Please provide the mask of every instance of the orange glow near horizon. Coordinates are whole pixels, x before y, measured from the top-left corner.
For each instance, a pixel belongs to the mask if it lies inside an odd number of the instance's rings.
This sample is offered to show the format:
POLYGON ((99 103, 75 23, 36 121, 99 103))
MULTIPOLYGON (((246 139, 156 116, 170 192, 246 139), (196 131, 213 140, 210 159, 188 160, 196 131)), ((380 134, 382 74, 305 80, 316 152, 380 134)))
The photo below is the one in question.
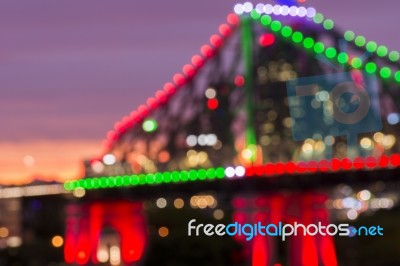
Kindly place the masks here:
POLYGON ((52 181, 57 181, 62 182, 69 179, 75 179, 83 176, 83 161, 101 153, 101 146, 99 141, 79 140, 52 140, 50 141, 44 140, 40 141, 0 142, 0 185, 20 185, 29 183, 35 180, 52 181))

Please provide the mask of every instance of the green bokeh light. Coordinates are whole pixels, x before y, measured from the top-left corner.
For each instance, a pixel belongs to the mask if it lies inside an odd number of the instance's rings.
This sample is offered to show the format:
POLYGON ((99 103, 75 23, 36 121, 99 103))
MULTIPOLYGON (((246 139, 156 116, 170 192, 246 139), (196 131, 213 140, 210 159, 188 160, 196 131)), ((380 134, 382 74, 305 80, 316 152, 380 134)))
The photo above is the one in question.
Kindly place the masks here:
POLYGON ((320 13, 316 13, 314 17, 313 18, 314 22, 318 24, 322 23, 324 19, 324 16, 320 13))
POLYGON ((214 168, 209 168, 211 169, 208 169, 206 173, 207 177, 207 178, 212 179, 214 179, 216 177, 216 173, 214 168))
POLYGON ((354 40, 355 36, 354 32, 352 31, 347 31, 344 33, 344 37, 346 41, 350 41, 354 40))
POLYGON ((281 32, 282 36, 286 37, 290 37, 292 33, 292 28, 289 26, 284 26, 283 28, 282 26, 281 32))
POLYGON ((206 172, 208 172, 204 169, 199 169, 198 172, 198 176, 200 180, 205 180, 207 176, 206 177, 206 172))
POLYGON ((353 68, 357 68, 357 69, 361 67, 362 65, 362 60, 360 58, 356 57, 351 60, 351 64, 353 68))
POLYGON ((330 59, 335 57, 337 53, 336 49, 332 47, 330 47, 325 50, 325 54, 327 58, 331 58, 330 59))
POLYGON ((193 181, 197 180, 198 174, 197 176, 197 171, 195 170, 190 170, 189 173, 189 180, 193 181))
POLYGON ((174 182, 179 182, 180 180, 180 173, 177 171, 173 171, 171 175, 173 183, 174 182))
POLYGON ((348 61, 348 57, 347 53, 343 52, 340 52, 338 56, 338 61, 343 64, 347 63, 348 61))
POLYGON ((310 37, 306 37, 303 42, 303 46, 308 49, 313 47, 315 42, 313 38, 310 37))
POLYGON ((314 51, 319 54, 323 52, 324 52, 324 44, 321 42, 316 42, 314 46, 314 51))
POLYGON ((217 178, 218 178, 220 179, 225 177, 225 169, 221 167, 220 167, 216 169, 216 174, 217 178))
POLYGON ((391 51, 389 54, 389 59, 392 61, 398 61, 400 57, 399 52, 395 51, 391 51))
POLYGON ((300 32, 294 32, 292 36, 292 38, 293 42, 298 43, 300 43, 303 39, 303 34, 300 32))
POLYGON ((364 46, 366 42, 366 40, 364 36, 357 36, 355 39, 355 44, 360 47, 364 46))
POLYGON ((148 119, 143 122, 142 127, 145 132, 154 132, 158 127, 157 121, 156 121, 153 119, 148 119))
POLYGON ((372 41, 369 41, 366 45, 366 47, 367 51, 371 52, 371 53, 376 51, 377 47, 377 46, 376 42, 372 41))
POLYGON ((181 181, 188 181, 189 177, 188 171, 184 171, 186 170, 182 171, 181 170, 180 175, 181 181))
POLYGON ((271 30, 274 31, 279 31, 282 27, 282 26, 281 22, 274 20, 276 21, 272 21, 270 25, 271 30))
POLYGON ((378 47, 376 53, 377 51, 378 56, 383 57, 387 55, 388 51, 387 47, 385 46, 380 46, 378 47))
POLYGON ((333 29, 334 25, 334 24, 333 20, 329 19, 327 19, 323 22, 323 26, 326 30, 330 30, 333 29))
POLYGON ((382 67, 379 73, 382 78, 386 79, 390 77, 391 75, 391 69, 387 67, 382 67))
POLYGON ((400 82, 400 71, 397 71, 394 76, 395 80, 398 82, 400 82))
POLYGON ((371 74, 376 72, 377 68, 376 64, 372 62, 368 62, 365 66, 366 73, 367 72, 371 74))
POLYGON ((272 19, 271 20, 271 16, 267 15, 263 15, 261 18, 261 21, 262 25, 267 26, 271 23, 272 19))
POLYGON ((257 19, 261 17, 261 14, 255 9, 253 9, 250 14, 253 19, 257 19))

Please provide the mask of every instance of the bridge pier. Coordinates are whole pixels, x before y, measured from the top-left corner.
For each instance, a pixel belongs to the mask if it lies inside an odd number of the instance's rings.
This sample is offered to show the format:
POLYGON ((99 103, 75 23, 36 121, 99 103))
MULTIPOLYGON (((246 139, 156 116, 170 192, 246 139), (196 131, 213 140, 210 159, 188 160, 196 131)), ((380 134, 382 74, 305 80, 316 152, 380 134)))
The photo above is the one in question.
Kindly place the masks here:
POLYGON ((143 255, 147 241, 146 226, 142 208, 142 203, 138 202, 122 201, 99 202, 98 201, 81 204, 69 204, 66 209, 67 215, 66 223, 65 248, 64 246, 65 260, 68 263, 75 263, 81 265, 86 265, 92 263, 99 263, 98 254, 101 236, 103 229, 108 226, 114 229, 119 236, 121 249, 120 252, 121 261, 128 265, 132 265, 140 260, 143 255))
MULTIPOLYGON (((234 209, 233 218, 234 222, 243 223, 256 224, 260 222, 262 225, 271 224, 278 225, 279 222, 289 224, 300 223, 306 225, 320 223, 325 226, 329 224, 328 210, 324 207, 327 198, 324 194, 312 192, 301 193, 288 195, 280 194, 274 194, 267 196, 250 196, 252 197, 241 196, 235 197, 232 202, 234 209)), ((326 235, 304 236, 302 229, 297 236, 291 236, 284 242, 287 255, 290 265, 295 266, 316 266, 320 265, 329 266, 337 266, 337 261, 336 254, 332 236, 326 235)), ((287 265, 278 260, 278 243, 282 240, 277 237, 256 235, 250 242, 246 241, 246 236, 235 237, 240 242, 244 244, 250 251, 248 256, 252 266, 262 266, 287 265)))

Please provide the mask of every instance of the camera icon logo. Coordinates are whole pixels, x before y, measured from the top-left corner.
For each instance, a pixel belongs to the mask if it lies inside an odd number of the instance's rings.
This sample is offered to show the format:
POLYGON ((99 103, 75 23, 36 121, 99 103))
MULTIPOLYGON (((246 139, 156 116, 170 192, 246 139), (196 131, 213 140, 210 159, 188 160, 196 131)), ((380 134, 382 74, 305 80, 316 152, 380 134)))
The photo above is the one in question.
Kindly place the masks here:
POLYGON ((324 138, 328 136, 347 136, 349 141, 349 139, 356 140, 358 134, 362 133, 378 131, 382 129, 382 123, 379 102, 377 81, 376 76, 360 71, 355 71, 300 78, 287 81, 287 87, 288 103, 292 120, 292 135, 295 140, 299 141, 311 138, 324 138))

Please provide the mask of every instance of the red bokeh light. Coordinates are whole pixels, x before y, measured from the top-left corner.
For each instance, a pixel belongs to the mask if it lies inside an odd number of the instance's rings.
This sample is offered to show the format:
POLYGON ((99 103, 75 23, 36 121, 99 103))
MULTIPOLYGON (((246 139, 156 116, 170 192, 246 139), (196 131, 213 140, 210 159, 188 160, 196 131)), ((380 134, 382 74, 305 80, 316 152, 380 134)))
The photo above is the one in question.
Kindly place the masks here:
POLYGON ((165 92, 161 90, 160 90, 156 92, 155 96, 158 101, 162 103, 166 101, 167 100, 167 96, 165 92))
POLYGON ((379 162, 378 163, 380 167, 384 168, 388 167, 389 163, 389 157, 385 155, 383 155, 379 158, 379 162))
POLYGON ((392 166, 396 167, 400 165, 400 155, 398 154, 394 154, 390 156, 390 162, 392 166))
POLYGON ((197 67, 201 67, 204 63, 204 59, 202 57, 198 55, 194 55, 191 60, 192 64, 196 66, 197 67))
POLYGON ((239 18, 236 14, 232 13, 228 15, 227 18, 227 22, 232 25, 235 25, 239 23, 239 18))
POLYGON ((377 167, 377 159, 375 157, 371 156, 370 156, 366 158, 365 163, 368 168, 373 168, 377 167))
POLYGON ((265 174, 271 176, 275 174, 275 168, 274 164, 270 163, 269 163, 265 165, 265 174))
POLYGON ((214 98, 212 99, 208 99, 207 103, 207 107, 211 110, 214 110, 218 108, 219 104, 218 100, 214 98))
POLYGON ((211 57, 213 54, 213 49, 208 45, 203 45, 201 48, 201 54, 206 57, 211 57))
POLYGON ((248 176, 253 176, 255 175, 255 171, 253 167, 249 167, 245 169, 245 175, 248 176))
POLYGON ((356 157, 353 163, 354 165, 355 170, 356 169, 362 169, 364 166, 364 159, 361 157, 357 157, 357 159, 356 157))
POLYGON ((318 168, 321 172, 325 172, 329 170, 330 166, 330 165, 329 161, 324 159, 324 160, 319 161, 318 164, 318 168))
POLYGON ((193 66, 188 64, 186 64, 182 69, 184 74, 188 77, 193 77, 195 73, 195 70, 193 66))
POLYGON ((333 171, 337 171, 341 168, 340 164, 340 160, 338 158, 334 158, 331 162, 331 170, 333 171))
POLYGON ((286 172, 290 174, 294 173, 296 172, 296 168, 297 168, 296 164, 292 162, 288 162, 287 164, 286 162, 286 172))
POLYGON ((244 77, 240 75, 239 75, 235 77, 234 80, 234 84, 238 87, 242 87, 244 85, 245 81, 244 77))
POLYGON ((140 116, 144 117, 148 115, 149 114, 149 110, 147 106, 145 105, 140 105, 138 108, 138 112, 140 115, 140 116))
POLYGON ((219 30, 220 34, 225 35, 223 36, 228 36, 231 32, 231 28, 226 24, 222 24, 219 26, 219 30))
POLYGON ((255 174, 258 176, 262 176, 264 173, 264 167, 260 166, 256 166, 255 168, 254 166, 255 172, 255 174))
POLYGON ((218 47, 220 47, 222 43, 222 39, 219 35, 215 34, 210 37, 210 42, 213 46, 218 47))
POLYGON ((353 165, 352 161, 348 158, 345 158, 341 160, 341 168, 345 170, 349 170, 351 169, 353 165))
POLYGON ((155 98, 151 97, 152 98, 148 98, 146 102, 147 106, 151 109, 156 109, 158 106, 158 102, 155 98))
POLYGON ((271 45, 275 43, 275 37, 274 35, 270 33, 266 33, 266 34, 261 35, 259 39, 259 44, 264 47, 270 46, 271 45))
POLYGON ((185 77, 180 73, 178 73, 174 75, 173 78, 174 83, 178 85, 179 86, 183 85, 185 82, 185 77))
POLYGON ((317 162, 312 160, 313 161, 310 161, 306 164, 307 170, 308 171, 312 173, 316 172, 317 170, 318 165, 317 162))
POLYGON ((286 169, 285 170, 285 165, 283 163, 279 162, 276 164, 276 173, 279 174, 284 174, 286 169))
POLYGON ((165 92, 167 92, 169 94, 173 94, 176 90, 175 86, 173 85, 175 84, 170 83, 166 83, 163 88, 165 92))

